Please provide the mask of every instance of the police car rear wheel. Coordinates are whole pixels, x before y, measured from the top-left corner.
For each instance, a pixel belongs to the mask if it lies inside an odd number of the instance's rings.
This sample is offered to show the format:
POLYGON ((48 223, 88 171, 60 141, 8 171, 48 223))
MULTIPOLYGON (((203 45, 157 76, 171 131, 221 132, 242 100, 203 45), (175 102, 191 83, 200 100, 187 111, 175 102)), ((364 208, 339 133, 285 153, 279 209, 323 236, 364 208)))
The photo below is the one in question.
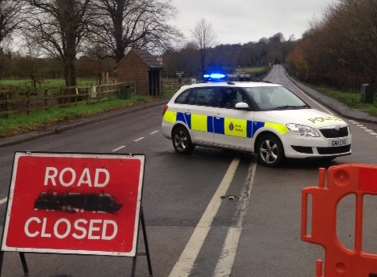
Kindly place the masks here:
POLYGON ((284 158, 284 154, 283 147, 280 141, 276 136, 268 134, 259 139, 257 147, 257 154, 258 162, 263 165, 267 166, 272 167, 278 166, 282 161, 284 158))
POLYGON ((179 153, 188 154, 192 152, 194 148, 193 144, 192 144, 190 135, 186 129, 183 127, 179 126, 175 128, 174 129, 172 133, 172 138, 174 149, 179 153))

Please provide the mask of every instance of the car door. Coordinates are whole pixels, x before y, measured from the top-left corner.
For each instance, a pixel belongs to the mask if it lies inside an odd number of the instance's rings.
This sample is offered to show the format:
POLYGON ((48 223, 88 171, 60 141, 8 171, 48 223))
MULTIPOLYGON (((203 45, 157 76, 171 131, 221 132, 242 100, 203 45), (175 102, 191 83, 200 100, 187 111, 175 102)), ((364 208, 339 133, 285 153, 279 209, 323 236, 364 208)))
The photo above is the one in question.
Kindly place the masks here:
POLYGON ((217 110, 214 120, 214 140, 216 144, 238 149, 251 150, 252 146, 251 142, 252 138, 253 119, 254 113, 250 110, 240 110, 235 108, 236 103, 245 102, 252 108, 247 97, 245 95, 239 88, 225 87, 221 91, 221 98, 222 98, 220 106, 217 110))
POLYGON ((185 105, 181 106, 181 113, 178 114, 178 121, 183 119, 186 123, 186 125, 190 127, 192 140, 195 143, 213 144, 214 135, 212 131, 213 129, 213 118, 216 114, 218 105, 219 107, 218 98, 218 88, 214 87, 199 87, 191 89, 189 94, 185 100, 185 105))

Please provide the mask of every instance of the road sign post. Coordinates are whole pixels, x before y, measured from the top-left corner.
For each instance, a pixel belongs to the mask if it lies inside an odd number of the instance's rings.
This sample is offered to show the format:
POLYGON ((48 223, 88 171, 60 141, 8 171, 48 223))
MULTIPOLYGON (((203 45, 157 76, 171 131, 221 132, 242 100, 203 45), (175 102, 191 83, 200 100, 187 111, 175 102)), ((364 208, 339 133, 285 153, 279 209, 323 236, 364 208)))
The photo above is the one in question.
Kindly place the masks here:
MULTIPOLYGON (((141 155, 42 153, 23 153, 19 152, 15 155, 1 250, 19 252, 21 263, 25 274, 29 272, 24 253, 54 253, 116 256, 133 257, 133 264, 131 273, 134 277, 138 250, 139 223, 141 224, 145 243, 149 274, 153 276, 144 216, 141 205, 145 157, 141 155)), ((3 264, 3 251, 0 258, 0 268, 3 264)))

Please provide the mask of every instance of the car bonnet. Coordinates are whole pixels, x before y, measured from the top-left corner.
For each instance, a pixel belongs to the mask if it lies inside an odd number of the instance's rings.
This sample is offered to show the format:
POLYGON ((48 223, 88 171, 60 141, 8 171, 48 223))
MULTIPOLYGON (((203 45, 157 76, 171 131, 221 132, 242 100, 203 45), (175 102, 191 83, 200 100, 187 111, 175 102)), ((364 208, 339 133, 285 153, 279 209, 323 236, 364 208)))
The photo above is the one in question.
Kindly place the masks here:
POLYGON ((302 109, 298 110, 290 110, 268 111, 255 112, 255 121, 266 122, 271 122, 275 123, 286 124, 291 123, 304 125, 316 128, 327 128, 337 126, 342 127, 348 125, 345 121, 336 116, 329 114, 313 109, 302 109))

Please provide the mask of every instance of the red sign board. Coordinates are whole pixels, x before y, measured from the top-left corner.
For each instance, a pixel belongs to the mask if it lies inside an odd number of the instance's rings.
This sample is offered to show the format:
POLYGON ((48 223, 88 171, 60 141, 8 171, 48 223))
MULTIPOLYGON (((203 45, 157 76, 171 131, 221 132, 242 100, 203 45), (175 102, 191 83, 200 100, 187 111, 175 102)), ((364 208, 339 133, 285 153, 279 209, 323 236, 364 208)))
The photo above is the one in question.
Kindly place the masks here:
POLYGON ((2 250, 7 251, 50 253, 85 254, 120 256, 135 256, 136 250, 142 189, 144 165, 144 156, 140 155, 135 156, 83 154, 16 153, 15 157, 5 225, 2 243, 2 250))

